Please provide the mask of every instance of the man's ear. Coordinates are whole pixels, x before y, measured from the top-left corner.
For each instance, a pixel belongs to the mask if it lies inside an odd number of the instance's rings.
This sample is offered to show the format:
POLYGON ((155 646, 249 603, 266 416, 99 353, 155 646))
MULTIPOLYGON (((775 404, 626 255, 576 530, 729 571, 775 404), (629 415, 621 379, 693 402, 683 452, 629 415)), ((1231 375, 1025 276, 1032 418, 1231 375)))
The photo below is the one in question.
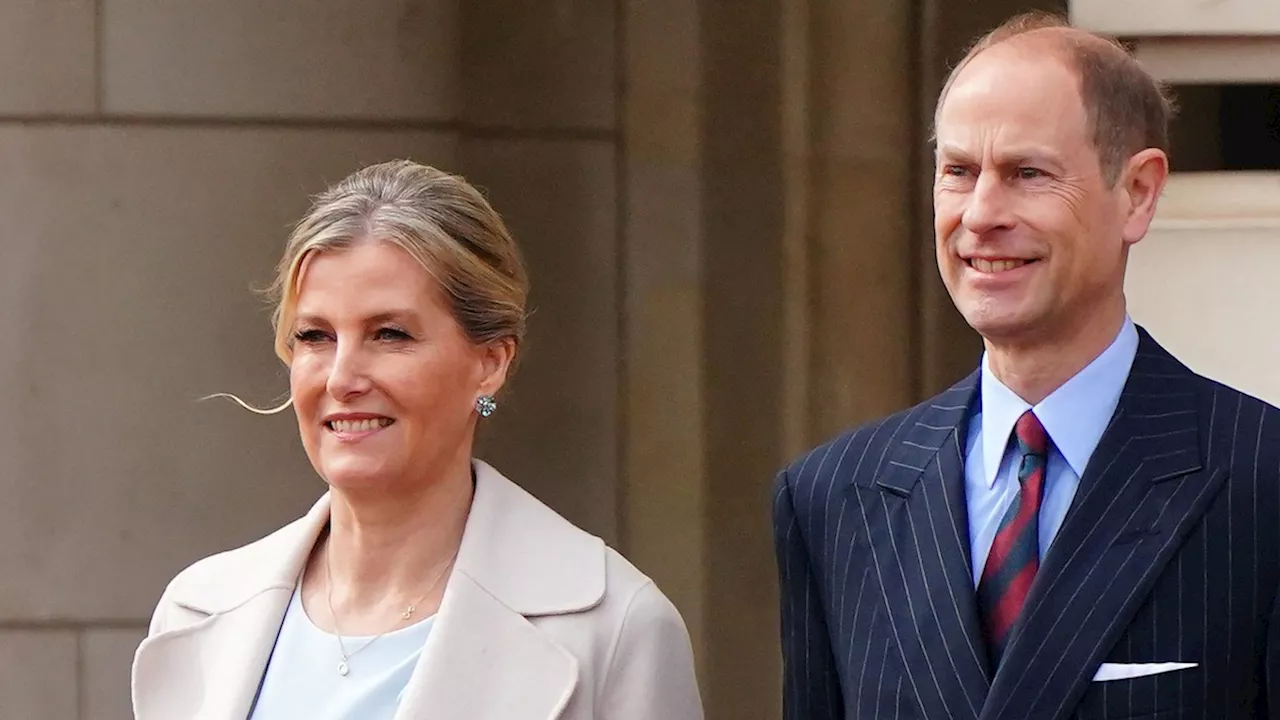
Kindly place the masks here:
POLYGON ((1167 182, 1169 174, 1169 162, 1165 151, 1150 148, 1133 155, 1126 165, 1118 181, 1127 200, 1122 236, 1127 246, 1137 242, 1146 235, 1157 210, 1157 204, 1167 182))

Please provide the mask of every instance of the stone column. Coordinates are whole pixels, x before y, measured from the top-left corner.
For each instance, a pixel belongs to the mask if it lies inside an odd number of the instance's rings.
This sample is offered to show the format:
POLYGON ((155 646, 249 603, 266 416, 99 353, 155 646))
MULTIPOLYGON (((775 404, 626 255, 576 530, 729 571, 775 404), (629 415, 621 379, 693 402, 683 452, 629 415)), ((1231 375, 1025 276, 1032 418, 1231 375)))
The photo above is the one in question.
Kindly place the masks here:
POLYGON ((522 11, 511 3, 432 0, 363 3, 358 20, 346 3, 310 0, 269 4, 71 0, 9 3, 0 17, 0 211, 7 223, 6 257, 0 268, 0 358, 1 434, 0 567, 8 578, 0 602, 0 716, 118 720, 130 717, 128 674, 132 654, 165 581, 196 558, 253 540, 301 513, 323 489, 303 456, 290 415, 263 419, 221 402, 196 402, 207 393, 230 390, 265 405, 287 390, 285 370, 272 355, 268 312, 252 290, 266 284, 291 223, 305 210, 309 195, 365 164, 403 156, 463 173, 487 191, 520 238, 533 273, 535 310, 524 368, 484 440, 484 454, 577 523, 618 542, 619 328, 615 41, 618 17, 610 3, 558 2, 553 12, 522 11))

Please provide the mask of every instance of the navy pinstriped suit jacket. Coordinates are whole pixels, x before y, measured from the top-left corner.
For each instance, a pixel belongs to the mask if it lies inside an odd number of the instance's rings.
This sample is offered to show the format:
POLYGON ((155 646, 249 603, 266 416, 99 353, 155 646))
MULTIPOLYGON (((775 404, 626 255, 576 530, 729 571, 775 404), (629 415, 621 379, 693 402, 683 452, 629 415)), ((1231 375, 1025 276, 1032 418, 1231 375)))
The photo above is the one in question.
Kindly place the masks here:
POLYGON ((1042 563, 999 670, 992 675, 981 640, 970 561, 963 465, 967 417, 977 394, 978 372, 924 404, 847 433, 801 457, 780 474, 774 488, 774 527, 780 574, 786 720, 1040 720, 1151 719, 1239 720, 1280 716, 1280 410, 1191 372, 1140 329, 1140 346, 1117 409, 1088 466, 1064 523, 1042 563), (1100 663, 1189 662, 1198 667, 1128 680, 1092 681, 1100 663))

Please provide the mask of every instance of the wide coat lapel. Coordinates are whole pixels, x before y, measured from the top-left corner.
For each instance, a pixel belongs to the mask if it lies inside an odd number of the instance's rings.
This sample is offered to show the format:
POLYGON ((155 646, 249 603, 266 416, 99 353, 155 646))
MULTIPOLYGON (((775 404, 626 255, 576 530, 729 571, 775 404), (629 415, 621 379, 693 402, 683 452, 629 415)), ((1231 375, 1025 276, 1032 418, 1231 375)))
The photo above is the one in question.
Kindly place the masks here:
POLYGON ((136 652, 133 666, 132 691, 136 720, 171 720, 179 717, 194 720, 245 720, 250 712, 297 580, 317 537, 329 519, 328 495, 317 502, 308 515, 236 554, 225 554, 207 559, 198 578, 177 577, 161 602, 163 617, 157 617, 151 635, 142 642, 136 652))
POLYGON ((1043 561, 981 715, 982 720, 1012 720, 1030 717, 1057 720, 1069 717, 1092 677, 1148 595, 1157 578, 1183 540, 1195 526, 1226 478, 1223 469, 1202 466, 1199 413, 1194 375, 1159 346, 1143 330, 1134 364, 1113 419, 1089 462, 1065 521, 1043 561))
POLYGON ((450 580, 448 603, 443 605, 413 679, 404 692, 395 720, 414 720, 439 717, 527 720, 549 720, 559 717, 571 698, 578 680, 578 663, 572 654, 551 640, 524 617, 505 606, 467 576, 456 572, 450 580))
POLYGON ((485 464, 477 461, 475 497, 455 566, 422 657, 405 690, 395 720, 415 720, 430 718, 465 718, 477 720, 554 720, 562 715, 578 690, 579 672, 577 658, 534 624, 537 617, 586 611, 599 603, 604 597, 606 550, 602 541, 577 529, 485 464))
POLYGON ((859 504, 895 644, 900 650, 908 686, 921 703, 921 717, 931 719, 976 720, 983 705, 989 685, 972 581, 964 477, 964 448, 968 417, 977 395, 978 373, 974 374, 908 416, 888 446, 886 460, 873 484, 858 487, 859 504))
MULTIPOLYGON (((476 460, 476 491, 454 568, 423 653, 401 697, 395 720, 444 717, 480 720, 555 720, 570 706, 578 687, 579 669, 576 657, 533 622, 537 617, 586 611, 604 599, 606 551, 603 541, 576 528, 486 464, 476 460)), ((133 695, 137 720, 245 720, 250 712, 298 577, 329 516, 329 498, 326 494, 305 517, 246 548, 205 560, 197 578, 176 578, 161 605, 166 611, 136 653, 133 672, 133 695)))
POLYGON ((235 611, 211 616, 193 626, 145 639, 137 652, 135 667, 135 688, 147 688, 146 692, 134 694, 137 720, 161 720, 178 717, 200 720, 243 720, 247 718, 290 597, 289 589, 264 593, 235 611))

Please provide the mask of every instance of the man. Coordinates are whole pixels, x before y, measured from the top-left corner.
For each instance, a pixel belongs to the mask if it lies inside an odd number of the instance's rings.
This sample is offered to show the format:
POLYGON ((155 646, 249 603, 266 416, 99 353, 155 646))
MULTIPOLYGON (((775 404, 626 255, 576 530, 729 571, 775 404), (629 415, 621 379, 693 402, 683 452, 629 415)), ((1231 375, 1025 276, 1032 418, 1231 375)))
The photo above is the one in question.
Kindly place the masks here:
POLYGON ((956 307, 985 340, 981 368, 939 397, 843 435, 803 456, 781 473, 775 486, 774 521, 782 592, 785 716, 790 719, 1064 720, 1068 718, 1280 718, 1280 415, 1275 408, 1195 374, 1173 358, 1127 316, 1122 284, 1129 248, 1145 236, 1167 177, 1168 103, 1151 77, 1118 45, 1050 18, 1023 16, 980 41, 947 81, 936 112, 935 234, 938 266, 956 307))

